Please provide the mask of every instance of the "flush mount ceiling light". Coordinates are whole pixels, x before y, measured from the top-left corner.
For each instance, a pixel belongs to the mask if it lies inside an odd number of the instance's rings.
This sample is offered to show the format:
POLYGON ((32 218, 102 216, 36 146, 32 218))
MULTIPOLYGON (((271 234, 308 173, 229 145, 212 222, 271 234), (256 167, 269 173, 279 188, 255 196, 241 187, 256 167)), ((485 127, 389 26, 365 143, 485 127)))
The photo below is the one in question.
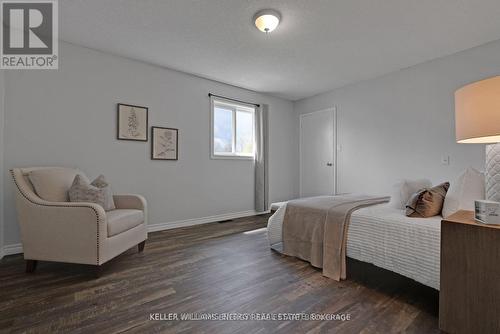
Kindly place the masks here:
POLYGON ((266 9, 260 11, 255 14, 254 19, 255 26, 261 31, 267 33, 272 32, 279 25, 280 19, 280 15, 277 11, 270 9, 266 9))

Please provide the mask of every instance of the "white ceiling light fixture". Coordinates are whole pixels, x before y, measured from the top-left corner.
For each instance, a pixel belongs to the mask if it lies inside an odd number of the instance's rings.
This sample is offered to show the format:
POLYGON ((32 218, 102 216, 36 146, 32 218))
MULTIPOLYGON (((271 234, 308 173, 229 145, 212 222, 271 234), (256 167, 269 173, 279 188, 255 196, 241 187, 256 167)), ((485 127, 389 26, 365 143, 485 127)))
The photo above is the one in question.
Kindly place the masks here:
POLYGON ((276 29, 279 24, 281 18, 280 14, 276 11, 271 9, 266 9, 260 11, 255 14, 254 19, 255 26, 261 31, 267 33, 271 32, 276 29))

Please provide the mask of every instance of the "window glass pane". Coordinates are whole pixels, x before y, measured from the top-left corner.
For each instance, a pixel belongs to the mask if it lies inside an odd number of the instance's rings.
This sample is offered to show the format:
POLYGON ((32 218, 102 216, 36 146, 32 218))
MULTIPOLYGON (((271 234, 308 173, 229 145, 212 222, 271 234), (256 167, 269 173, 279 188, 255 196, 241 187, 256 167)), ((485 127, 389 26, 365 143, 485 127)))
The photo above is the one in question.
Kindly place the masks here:
POLYGON ((254 126, 253 121, 253 113, 241 111, 237 111, 236 116, 236 153, 247 155, 252 155, 254 152, 254 145, 253 130, 254 126))
POLYGON ((232 139, 233 133, 232 128, 233 124, 232 115, 232 110, 216 106, 214 108, 214 152, 223 153, 232 153, 232 139))

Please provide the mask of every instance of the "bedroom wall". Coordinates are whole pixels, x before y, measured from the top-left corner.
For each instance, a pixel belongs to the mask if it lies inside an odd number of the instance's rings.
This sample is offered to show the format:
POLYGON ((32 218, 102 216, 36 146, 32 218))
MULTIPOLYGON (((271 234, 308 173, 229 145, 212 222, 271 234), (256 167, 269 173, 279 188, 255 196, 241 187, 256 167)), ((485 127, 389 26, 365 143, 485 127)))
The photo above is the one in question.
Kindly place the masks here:
POLYGON ((4 139, 3 141, 4 133, 4 71, 0 69, 0 260, 4 254, 4 212, 3 208, 4 192, 3 167, 4 159, 3 155, 4 139))
POLYGON ((338 184, 340 192, 356 192, 389 193, 391 187, 398 178, 416 178, 429 177, 434 183, 451 180, 469 165, 484 170, 484 145, 460 144, 455 143, 454 122, 454 91, 465 84, 485 78, 500 74, 500 40, 485 45, 405 69, 296 102, 295 109, 298 114, 312 112, 336 105, 338 110, 338 137, 341 150, 338 154, 338 184), (443 165, 440 158, 450 156, 450 165, 443 165))
POLYGON ((4 173, 6 180, 5 189, 6 245, 19 243, 19 234, 14 207, 12 183, 7 173, 9 168, 20 166, 54 165, 77 166, 93 178, 102 173, 108 178, 116 193, 130 192, 143 194, 147 198, 150 210, 149 223, 173 225, 200 222, 199 218, 250 213, 254 207, 254 171, 252 162, 239 160, 210 160, 209 155, 209 92, 269 105, 270 147, 270 201, 286 200, 297 196, 298 154, 297 150, 298 124, 291 102, 159 67, 66 43, 60 43, 60 68, 56 71, 11 71, 6 74, 5 154, 4 173), (179 161, 150 161, 150 143, 116 140, 116 106, 118 102, 149 107, 149 125, 179 128, 179 161))

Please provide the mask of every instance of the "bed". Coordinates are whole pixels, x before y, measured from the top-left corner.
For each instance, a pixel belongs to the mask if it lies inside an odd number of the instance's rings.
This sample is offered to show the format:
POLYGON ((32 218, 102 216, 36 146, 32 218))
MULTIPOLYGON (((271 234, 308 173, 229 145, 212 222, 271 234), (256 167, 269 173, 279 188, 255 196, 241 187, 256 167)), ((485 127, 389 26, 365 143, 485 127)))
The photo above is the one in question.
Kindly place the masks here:
MULTIPOLYGON (((404 211, 393 208, 386 203, 356 210, 352 215, 347 238, 347 257, 372 264, 410 278, 439 291, 440 255, 440 236, 441 216, 426 218, 411 218, 405 216, 404 211)), ((286 208, 286 202, 282 202, 276 211, 268 220, 268 237, 271 247, 279 252, 282 248, 282 223, 286 208)))

